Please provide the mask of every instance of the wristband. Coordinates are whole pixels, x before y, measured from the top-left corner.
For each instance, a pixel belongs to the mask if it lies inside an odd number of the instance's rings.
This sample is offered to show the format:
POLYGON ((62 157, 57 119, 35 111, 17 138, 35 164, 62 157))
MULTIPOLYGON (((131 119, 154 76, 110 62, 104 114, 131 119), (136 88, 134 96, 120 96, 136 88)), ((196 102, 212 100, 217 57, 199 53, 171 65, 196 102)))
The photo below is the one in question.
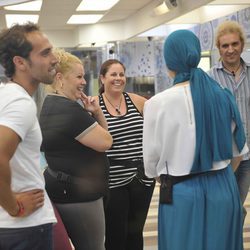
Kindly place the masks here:
POLYGON ((19 217, 21 217, 24 213, 25 212, 24 207, 22 202, 17 200, 17 205, 18 203, 19 210, 16 216, 19 217))
POLYGON ((25 212, 24 207, 22 203, 22 202, 17 200, 17 204, 19 209, 17 213, 17 214, 11 216, 16 217, 21 217, 24 213, 25 212))

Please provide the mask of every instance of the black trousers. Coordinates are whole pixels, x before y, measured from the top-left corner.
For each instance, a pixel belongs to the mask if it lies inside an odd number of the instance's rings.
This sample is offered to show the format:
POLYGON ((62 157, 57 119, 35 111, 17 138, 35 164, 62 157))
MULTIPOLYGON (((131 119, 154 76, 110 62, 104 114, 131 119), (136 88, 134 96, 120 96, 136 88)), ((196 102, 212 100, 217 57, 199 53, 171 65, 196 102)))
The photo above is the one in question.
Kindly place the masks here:
POLYGON ((124 186, 110 189, 109 195, 105 201, 105 209, 106 231, 106 239, 105 244, 106 250, 143 250, 143 230, 151 200, 155 184, 150 186, 146 186, 143 184, 135 177, 130 183, 124 186))

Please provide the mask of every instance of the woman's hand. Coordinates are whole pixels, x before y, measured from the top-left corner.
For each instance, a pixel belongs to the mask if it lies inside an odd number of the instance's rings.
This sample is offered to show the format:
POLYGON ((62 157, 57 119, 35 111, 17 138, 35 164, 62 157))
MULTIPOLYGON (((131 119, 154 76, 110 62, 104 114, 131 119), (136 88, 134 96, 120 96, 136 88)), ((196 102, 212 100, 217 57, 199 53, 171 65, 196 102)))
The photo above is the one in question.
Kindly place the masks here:
POLYGON ((98 99, 94 98, 96 97, 87 96, 83 93, 82 92, 81 101, 83 102, 84 106, 85 109, 92 114, 93 118, 94 117, 101 127, 108 131, 108 127, 107 122, 105 118, 102 110, 99 104, 98 99))
POLYGON ((83 92, 81 95, 81 101, 83 102, 84 106, 84 107, 86 110, 94 115, 98 114, 101 110, 101 109, 98 102, 96 101, 94 97, 85 95, 83 92))

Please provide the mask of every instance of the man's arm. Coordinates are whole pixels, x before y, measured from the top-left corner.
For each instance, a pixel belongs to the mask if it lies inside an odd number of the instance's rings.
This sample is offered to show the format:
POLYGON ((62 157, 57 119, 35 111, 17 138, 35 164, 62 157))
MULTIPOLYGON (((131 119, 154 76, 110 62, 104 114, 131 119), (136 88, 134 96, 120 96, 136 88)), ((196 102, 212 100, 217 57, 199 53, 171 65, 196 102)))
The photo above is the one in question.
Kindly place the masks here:
POLYGON ((16 150, 21 139, 14 131, 7 127, 0 125, 0 186, 0 205, 12 216, 16 216, 20 213, 20 208, 17 202, 21 203, 24 209, 21 216, 26 216, 28 215, 43 205, 44 197, 43 190, 33 190, 21 193, 16 194, 12 192, 11 187, 11 171, 9 163, 16 150))
POLYGON ((243 157, 242 156, 239 156, 232 158, 231 163, 234 173, 236 171, 243 157))
POLYGON ((20 139, 15 132, 8 128, 3 126, 0 126, 0 139, 1 137, 0 144, 0 204, 10 215, 14 215, 18 213, 19 209, 14 193, 11 190, 11 173, 10 169, 9 162, 13 155, 20 141, 20 139))

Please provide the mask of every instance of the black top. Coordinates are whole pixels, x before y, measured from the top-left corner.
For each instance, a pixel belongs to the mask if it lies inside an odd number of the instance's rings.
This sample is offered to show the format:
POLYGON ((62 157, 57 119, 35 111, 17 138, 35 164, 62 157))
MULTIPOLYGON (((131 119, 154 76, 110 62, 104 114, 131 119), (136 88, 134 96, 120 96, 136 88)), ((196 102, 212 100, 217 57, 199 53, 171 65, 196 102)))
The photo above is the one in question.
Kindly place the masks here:
POLYGON ((91 127, 96 126, 96 121, 81 105, 62 96, 50 95, 45 99, 40 116, 40 122, 43 139, 41 150, 45 152, 45 155, 49 168, 55 171, 61 171, 74 177, 82 178, 82 182, 72 183, 63 182, 57 180, 46 171, 45 172, 46 189, 52 201, 59 203, 77 202, 95 200, 105 195, 108 188, 108 161, 105 153, 98 152, 78 142, 75 138, 79 135, 88 131, 91 127))

